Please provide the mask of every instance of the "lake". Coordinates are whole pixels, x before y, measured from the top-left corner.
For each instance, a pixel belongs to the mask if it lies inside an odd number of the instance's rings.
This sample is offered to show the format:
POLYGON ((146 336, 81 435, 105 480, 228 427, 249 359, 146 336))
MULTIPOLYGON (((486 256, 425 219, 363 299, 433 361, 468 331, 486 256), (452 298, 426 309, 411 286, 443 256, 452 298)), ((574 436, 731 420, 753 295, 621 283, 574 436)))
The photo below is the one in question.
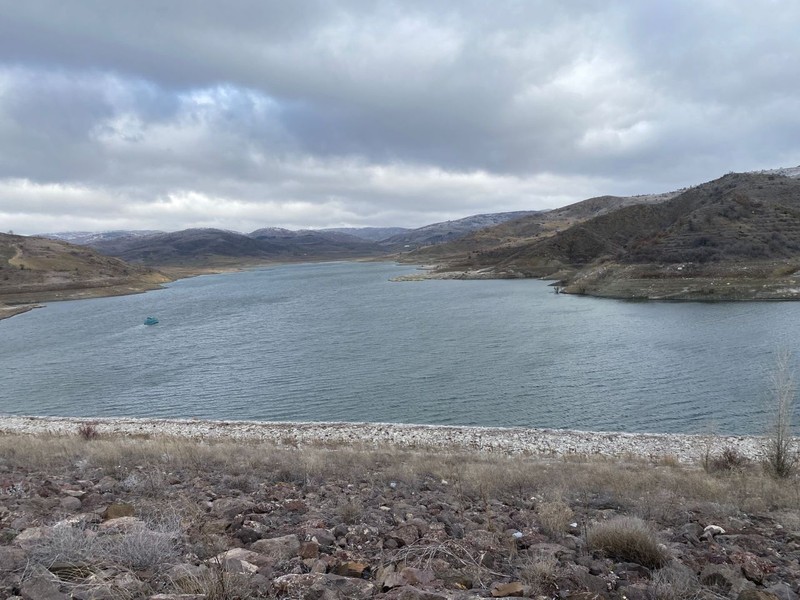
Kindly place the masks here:
POLYGON ((546 281, 515 280, 390 282, 388 278, 413 271, 412 267, 381 263, 327 263, 284 266, 180 280, 164 289, 139 295, 58 303, 0 322, 0 414, 88 417, 122 416, 260 420, 355 421, 667 432, 761 433, 765 426, 768 382, 779 348, 794 349, 800 337, 800 303, 657 303, 629 302, 554 294, 546 281), (158 326, 142 325, 147 315, 159 317, 158 326))

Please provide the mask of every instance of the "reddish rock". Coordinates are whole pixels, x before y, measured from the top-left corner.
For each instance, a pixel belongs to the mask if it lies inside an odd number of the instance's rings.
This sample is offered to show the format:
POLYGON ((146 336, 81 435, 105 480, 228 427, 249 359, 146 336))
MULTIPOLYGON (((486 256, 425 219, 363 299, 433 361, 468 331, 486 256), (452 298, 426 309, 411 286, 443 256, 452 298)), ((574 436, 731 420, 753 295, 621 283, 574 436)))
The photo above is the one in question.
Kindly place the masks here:
POLYGON ((524 593, 524 585, 520 582, 509 582, 507 583, 496 583, 492 586, 491 591, 492 597, 500 598, 505 597, 522 597, 524 593))

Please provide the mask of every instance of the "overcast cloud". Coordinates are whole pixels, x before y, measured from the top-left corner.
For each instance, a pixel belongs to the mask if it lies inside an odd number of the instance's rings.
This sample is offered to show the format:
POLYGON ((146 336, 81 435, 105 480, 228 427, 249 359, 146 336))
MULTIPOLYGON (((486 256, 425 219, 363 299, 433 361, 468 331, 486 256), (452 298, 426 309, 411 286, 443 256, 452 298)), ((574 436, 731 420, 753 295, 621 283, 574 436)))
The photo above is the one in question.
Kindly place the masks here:
POLYGON ((0 0, 0 229, 26 233, 67 230, 225 228, 246 232, 261 227, 414 226, 484 212, 552 208, 595 195, 663 192, 706 181, 727 172, 800 165, 800 3, 792 1, 671 0, 667 1, 376 1, 153 0, 0 0))

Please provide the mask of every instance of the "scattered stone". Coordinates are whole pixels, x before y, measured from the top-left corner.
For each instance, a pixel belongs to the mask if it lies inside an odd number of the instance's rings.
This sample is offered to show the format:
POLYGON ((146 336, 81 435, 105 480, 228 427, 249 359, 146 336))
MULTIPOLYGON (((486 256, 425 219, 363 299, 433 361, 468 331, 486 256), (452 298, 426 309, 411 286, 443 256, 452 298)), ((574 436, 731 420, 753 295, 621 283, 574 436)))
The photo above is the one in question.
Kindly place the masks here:
POLYGON ((21 597, 25 600, 68 600, 69 596, 60 591, 60 582, 56 577, 46 572, 41 572, 33 575, 24 581, 21 587, 21 597))
POLYGON ((722 527, 715 525, 707 525, 704 529, 700 539, 709 540, 713 539, 717 535, 723 535, 727 532, 722 527))
POLYGON ((277 590, 299 600, 317 600, 321 598, 328 600, 366 600, 372 597, 375 591, 374 584, 366 580, 329 574, 289 574, 274 579, 274 585, 277 590))
POLYGON ((348 561, 340 564, 335 568, 335 574, 341 576, 359 578, 364 576, 365 572, 369 567, 367 563, 352 561, 348 561))
POLYGON ((124 517, 130 517, 134 516, 136 512, 134 506, 128 503, 119 502, 108 505, 103 512, 102 516, 105 521, 107 521, 124 517))
POLYGON ((751 589, 744 590, 738 595, 737 600, 780 600, 780 598, 774 594, 765 590, 751 589))
POLYGON ((522 597, 524 593, 524 585, 520 582, 510 582, 506 583, 496 583, 491 586, 491 595, 496 598, 509 597, 522 597))
POLYGON ((71 496, 66 496, 60 500, 60 508, 66 512, 78 512, 81 508, 81 502, 78 498, 71 496))
POLYGON ((300 542, 297 535, 288 535, 275 538, 261 539, 255 542, 251 546, 252 550, 279 560, 291 558, 297 555, 300 549, 300 542))

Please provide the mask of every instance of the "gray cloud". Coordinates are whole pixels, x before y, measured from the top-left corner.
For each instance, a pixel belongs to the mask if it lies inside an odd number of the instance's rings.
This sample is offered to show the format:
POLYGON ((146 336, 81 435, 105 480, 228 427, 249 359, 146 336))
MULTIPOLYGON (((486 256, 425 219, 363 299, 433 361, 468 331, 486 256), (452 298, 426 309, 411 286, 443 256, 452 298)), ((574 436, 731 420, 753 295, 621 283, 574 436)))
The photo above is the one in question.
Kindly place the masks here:
POLYGON ((58 229, 175 228, 208 225, 244 230, 265 226, 419 225, 478 212, 552 207, 600 193, 655 193, 703 181, 727 172, 800 164, 800 81, 793 74, 800 47, 793 25, 800 21, 800 6, 768 1, 733 5, 712 0, 656 2, 381 2, 143 1, 63 3, 57 0, 0 1, 0 227, 28 232, 58 229))

